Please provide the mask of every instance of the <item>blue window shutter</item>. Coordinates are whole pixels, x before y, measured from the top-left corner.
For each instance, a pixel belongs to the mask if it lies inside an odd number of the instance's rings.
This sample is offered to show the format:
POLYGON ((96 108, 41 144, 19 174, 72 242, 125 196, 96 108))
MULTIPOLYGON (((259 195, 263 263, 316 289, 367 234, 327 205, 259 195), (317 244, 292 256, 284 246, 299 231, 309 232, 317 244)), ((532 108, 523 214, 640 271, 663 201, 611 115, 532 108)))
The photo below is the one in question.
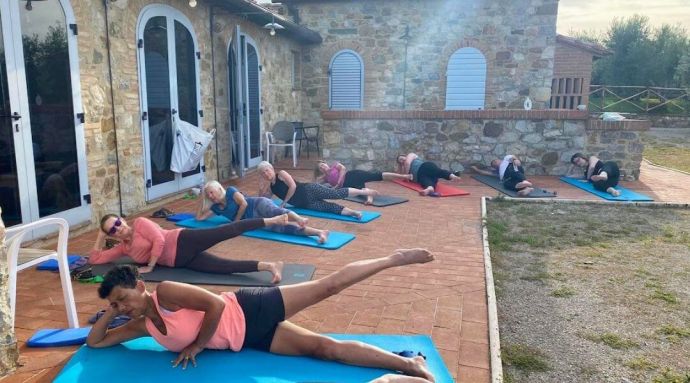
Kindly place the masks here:
POLYGON ((452 56, 449 61, 447 70, 446 97, 446 110, 475 110, 484 109, 485 98, 486 74, 487 68, 485 56, 478 49, 470 47, 458 49, 452 56))
POLYGON ((363 81, 363 67, 361 58, 355 52, 346 50, 337 53, 332 60, 330 67, 330 108, 336 110, 353 110, 362 109, 363 81))

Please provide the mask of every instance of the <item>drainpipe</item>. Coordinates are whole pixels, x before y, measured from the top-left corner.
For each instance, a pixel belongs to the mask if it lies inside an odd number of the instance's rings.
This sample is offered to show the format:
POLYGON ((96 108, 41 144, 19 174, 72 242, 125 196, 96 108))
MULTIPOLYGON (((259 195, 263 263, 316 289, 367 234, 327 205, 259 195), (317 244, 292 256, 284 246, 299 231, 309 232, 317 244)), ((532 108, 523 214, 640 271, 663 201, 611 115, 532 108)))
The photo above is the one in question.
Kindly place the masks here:
POLYGON ((213 98, 212 96, 213 104, 214 128, 216 131, 216 135, 215 137, 216 143, 215 147, 216 151, 216 159, 217 177, 217 181, 221 182, 220 168, 219 145, 218 134, 219 130, 217 124, 216 90, 215 69, 214 38, 214 27, 213 23, 214 19, 214 6, 210 5, 209 25, 210 35, 211 52, 212 86, 213 98))
POLYGON ((113 118, 113 129, 115 145, 115 154, 117 177, 117 183, 119 207, 119 215, 123 217, 123 206, 121 184, 120 175, 118 142, 117 135, 114 99, 114 86, 112 72, 112 58, 110 46, 109 29, 109 17, 108 6, 109 0, 103 0, 105 12, 106 49, 108 60, 108 70, 110 90, 111 100, 111 111, 113 118))

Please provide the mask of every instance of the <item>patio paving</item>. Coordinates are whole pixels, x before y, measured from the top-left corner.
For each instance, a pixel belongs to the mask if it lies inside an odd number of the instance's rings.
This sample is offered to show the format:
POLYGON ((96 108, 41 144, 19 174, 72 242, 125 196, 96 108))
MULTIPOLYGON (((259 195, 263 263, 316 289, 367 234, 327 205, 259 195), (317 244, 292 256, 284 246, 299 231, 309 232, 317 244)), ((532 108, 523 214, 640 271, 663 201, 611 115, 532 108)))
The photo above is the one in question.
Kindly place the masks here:
MULTIPOLYGON (((316 266, 315 278, 322 277, 350 262, 389 254, 393 249, 408 247, 426 247, 436 255, 436 262, 387 270, 323 302, 305 310, 291 319, 296 323, 317 332, 362 333, 424 334, 432 337, 452 375, 460 382, 490 382, 487 312, 481 233, 480 196, 495 196, 498 192, 465 175, 458 186, 470 192, 469 196, 441 198, 424 198, 409 190, 392 183, 378 183, 371 185, 382 193, 409 198, 409 203, 382 208, 365 207, 383 213, 381 218, 367 224, 357 224, 311 218, 311 225, 357 234, 357 239, 339 250, 331 251, 241 237, 217 245, 212 251, 238 259, 279 260, 296 263, 310 263, 316 266)), ((36 329, 50 327, 67 327, 58 274, 29 269, 19 273, 17 291, 16 337, 19 343, 21 368, 2 382, 49 382, 57 374, 77 347, 39 349, 26 348, 25 342, 36 329)), ((649 195, 658 201, 690 202, 690 176, 655 167, 643 162, 641 180, 622 185, 649 195)), ((73 283, 75 298, 81 326, 85 325, 88 318, 106 305, 96 296, 97 285, 73 283)), ((555 177, 532 177, 537 185, 550 190, 558 190, 559 198, 598 200, 596 196, 562 183, 555 177)), ((87 254, 97 234, 93 231, 70 239, 69 253, 87 254)), ((257 190, 257 174, 251 174, 231 184, 250 194, 257 190)), ((176 212, 195 211, 197 201, 180 199, 165 206, 176 212)), ((310 161, 301 160, 302 169, 289 171, 300 180, 311 180, 310 161)), ((213 291, 235 290, 231 287, 206 286, 213 291)), ((163 227, 174 227, 168 221, 156 219, 163 227)), ((345 201, 345 205, 358 209, 365 206, 345 201)), ((150 290, 155 283, 147 283, 150 290)))

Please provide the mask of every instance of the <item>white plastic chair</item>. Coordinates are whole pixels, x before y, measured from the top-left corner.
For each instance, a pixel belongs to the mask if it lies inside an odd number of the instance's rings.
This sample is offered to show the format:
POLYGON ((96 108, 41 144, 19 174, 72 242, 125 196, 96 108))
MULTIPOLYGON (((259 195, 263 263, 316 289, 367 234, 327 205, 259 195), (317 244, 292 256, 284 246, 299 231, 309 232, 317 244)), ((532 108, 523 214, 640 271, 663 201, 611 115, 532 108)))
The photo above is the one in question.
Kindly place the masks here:
POLYGON ((266 132, 266 156, 268 161, 271 162, 271 147, 278 148, 292 148, 293 166, 295 168, 297 164, 296 147, 295 149, 296 141, 296 137, 297 133, 292 122, 284 121, 279 121, 274 126, 272 132, 266 132))
POLYGON ((35 222, 8 228, 6 234, 8 249, 7 257, 8 262, 10 302, 13 325, 15 316, 17 273, 20 271, 49 259, 57 259, 69 326, 74 329, 79 327, 77 314, 71 282, 67 253, 67 245, 69 230, 68 222, 61 218, 45 218, 35 222), (48 250, 21 248, 24 236, 33 230, 52 225, 57 225, 59 229, 56 251, 48 250), (29 255, 29 260, 18 265, 20 253, 29 255))

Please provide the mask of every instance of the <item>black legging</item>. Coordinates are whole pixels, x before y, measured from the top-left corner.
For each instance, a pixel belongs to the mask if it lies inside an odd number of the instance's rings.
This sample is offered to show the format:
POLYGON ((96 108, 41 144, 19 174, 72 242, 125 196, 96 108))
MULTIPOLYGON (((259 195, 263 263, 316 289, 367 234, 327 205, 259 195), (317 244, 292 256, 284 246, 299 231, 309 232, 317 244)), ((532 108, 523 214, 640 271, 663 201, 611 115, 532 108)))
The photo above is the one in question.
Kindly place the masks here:
POLYGON ((598 181, 592 181, 594 188, 598 190, 603 192, 607 192, 608 188, 617 186, 619 181, 620 176, 620 172, 617 163, 613 161, 609 161, 602 164, 600 171, 595 174, 597 175, 603 172, 607 172, 607 179, 598 181))
POLYGON ((347 188, 348 187, 359 189, 364 189, 367 182, 383 181, 383 176, 382 172, 372 171, 367 171, 356 169, 347 172, 344 178, 343 187, 347 188))
POLYGON ((239 221, 208 229, 183 229, 180 233, 177 242, 177 249, 175 261, 175 267, 182 267, 204 272, 221 274, 242 273, 258 271, 258 261, 234 260, 220 257, 205 251, 218 243, 240 235, 244 232, 264 227, 264 220, 260 218, 253 218, 239 221))
POLYGON ((439 168, 435 163, 430 161, 425 161, 419 168, 417 175, 417 182, 425 189, 430 186, 435 188, 439 178, 450 180, 450 175, 452 174, 450 171, 439 168))

